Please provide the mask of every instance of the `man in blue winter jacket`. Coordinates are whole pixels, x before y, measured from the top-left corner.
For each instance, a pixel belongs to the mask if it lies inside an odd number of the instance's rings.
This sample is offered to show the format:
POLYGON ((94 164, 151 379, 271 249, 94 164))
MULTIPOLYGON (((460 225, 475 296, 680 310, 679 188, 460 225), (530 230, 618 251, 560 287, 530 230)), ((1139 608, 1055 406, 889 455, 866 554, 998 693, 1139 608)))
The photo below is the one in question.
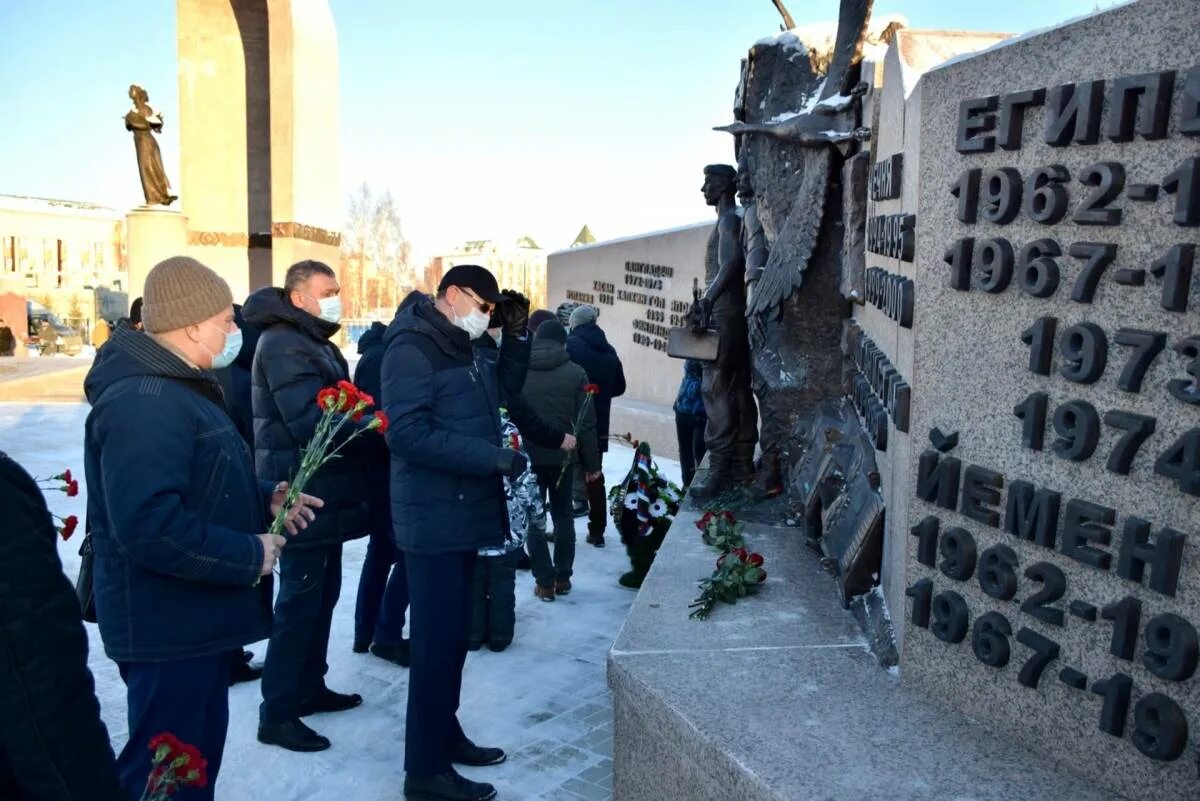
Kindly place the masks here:
POLYGON ((406 726, 405 796, 412 801, 487 801, 497 795, 493 785, 471 781, 456 773, 451 764, 478 766, 498 764, 507 757, 501 749, 476 746, 462 731, 457 715, 470 624, 474 564, 479 548, 502 545, 507 512, 502 477, 521 475, 528 462, 520 452, 501 446, 499 407, 503 393, 519 394, 528 365, 528 301, 515 293, 501 293, 493 274, 476 265, 459 265, 446 272, 435 299, 411 295, 389 327, 382 372, 383 405, 392 424, 386 438, 391 452, 391 499, 396 545, 404 552, 409 582, 411 663, 406 726), (495 311, 504 326, 499 358, 495 363, 478 355, 471 343, 485 332, 495 311))

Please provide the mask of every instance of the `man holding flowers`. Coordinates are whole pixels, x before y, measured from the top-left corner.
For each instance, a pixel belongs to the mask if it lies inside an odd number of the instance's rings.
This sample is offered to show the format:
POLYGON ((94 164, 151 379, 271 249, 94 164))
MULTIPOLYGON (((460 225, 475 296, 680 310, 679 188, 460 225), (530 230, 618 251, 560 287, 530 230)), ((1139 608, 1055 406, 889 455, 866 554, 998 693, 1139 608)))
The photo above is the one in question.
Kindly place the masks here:
MULTIPOLYGON (((130 797, 140 797, 152 765, 146 742, 166 730, 197 746, 207 759, 209 783, 179 796, 188 801, 210 800, 221 763, 228 721, 228 687, 231 668, 246 644, 265 638, 271 628, 271 572, 286 539, 267 533, 268 517, 281 509, 287 486, 257 479, 248 452, 224 406, 221 388, 210 370, 228 365, 241 347, 228 285, 214 272, 193 258, 172 257, 156 265, 146 277, 142 312, 143 332, 124 326, 117 329, 88 374, 84 388, 92 408, 85 427, 85 468, 94 560, 95 607, 106 653, 117 662, 128 691, 129 739, 117 762, 122 785, 130 797)), ((319 500, 302 495, 288 516, 288 532, 301 530, 314 520, 319 500)))
MULTIPOLYGON (((355 437, 341 454, 315 471, 307 488, 326 502, 319 521, 289 541, 280 561, 280 589, 264 667, 258 740, 294 751, 309 752, 330 748, 330 742, 300 720, 312 714, 348 710, 363 703, 360 694, 335 692, 326 686, 328 644, 334 609, 341 591, 343 542, 368 534, 371 520, 363 499, 368 481, 365 468, 374 449, 385 448, 380 437, 355 437)), ((243 308, 244 319, 261 331, 253 362, 251 397, 254 417, 255 461, 259 478, 298 476, 306 449, 323 417, 323 407, 313 401, 323 389, 345 383, 350 389, 347 362, 331 338, 340 330, 340 288, 332 268, 312 260, 296 263, 287 271, 283 288, 267 287, 251 295, 243 308)), ((369 416, 339 428, 339 444, 372 422, 369 416)))

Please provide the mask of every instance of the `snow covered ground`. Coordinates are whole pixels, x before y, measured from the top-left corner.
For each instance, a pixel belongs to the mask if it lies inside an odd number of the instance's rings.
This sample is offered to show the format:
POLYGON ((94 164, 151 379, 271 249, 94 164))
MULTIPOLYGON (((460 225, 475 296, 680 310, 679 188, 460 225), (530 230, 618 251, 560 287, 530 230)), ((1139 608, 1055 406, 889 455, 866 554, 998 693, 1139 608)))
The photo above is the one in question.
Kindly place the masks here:
MULTIPOLYGON (((605 657, 635 595, 615 583, 629 565, 610 525, 607 549, 595 549, 585 544, 586 520, 577 521, 578 546, 573 594, 549 604, 534 599, 530 573, 518 573, 517 637, 510 649, 497 655, 485 649, 468 655, 460 716, 466 730, 478 743, 506 747, 511 759, 500 767, 463 771, 473 778, 495 783, 505 801, 611 799, 611 705, 605 677, 605 657)), ((365 705, 349 712, 310 718, 307 722, 334 742, 330 751, 302 755, 259 744, 255 738, 260 694, 258 682, 232 687, 229 738, 216 796, 219 801, 243 801, 266 794, 273 798, 395 801, 402 796, 404 725, 408 671, 373 656, 352 654, 354 600, 366 541, 360 540, 346 545, 342 596, 336 611, 330 646, 328 684, 336 690, 362 693, 365 705)), ((83 427, 88 411, 86 404, 0 404, 0 446, 35 476, 50 476, 68 468, 81 476, 83 427)), ((89 624, 90 662, 104 716, 117 751, 127 739, 125 691, 114 664, 105 657, 96 626, 89 624)), ((633 451, 615 445, 605 462, 608 485, 621 479, 629 466, 633 451)), ((73 579, 78 572, 80 533, 59 547, 66 574, 73 579)), ((86 491, 76 498, 50 497, 51 508, 60 515, 84 515, 86 491)), ((660 459, 664 472, 678 482, 679 464, 660 459)), ((265 643, 249 646, 260 660, 265 653, 265 643)))

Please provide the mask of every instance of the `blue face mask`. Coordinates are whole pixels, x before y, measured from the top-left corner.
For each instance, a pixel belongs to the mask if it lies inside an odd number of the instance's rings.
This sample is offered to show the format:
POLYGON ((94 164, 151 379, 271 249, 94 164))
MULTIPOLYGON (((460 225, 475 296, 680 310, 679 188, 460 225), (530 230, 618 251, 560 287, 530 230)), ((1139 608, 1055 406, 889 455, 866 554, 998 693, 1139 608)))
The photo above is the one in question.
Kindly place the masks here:
POLYGON ((212 369, 221 369, 229 366, 235 361, 240 352, 243 342, 243 336, 240 328, 235 328, 234 332, 225 332, 225 343, 221 352, 213 356, 213 360, 212 369))
POLYGON ((333 323, 339 323, 343 314, 341 297, 335 296, 336 297, 324 298, 318 300, 320 311, 319 317, 324 320, 333 323))

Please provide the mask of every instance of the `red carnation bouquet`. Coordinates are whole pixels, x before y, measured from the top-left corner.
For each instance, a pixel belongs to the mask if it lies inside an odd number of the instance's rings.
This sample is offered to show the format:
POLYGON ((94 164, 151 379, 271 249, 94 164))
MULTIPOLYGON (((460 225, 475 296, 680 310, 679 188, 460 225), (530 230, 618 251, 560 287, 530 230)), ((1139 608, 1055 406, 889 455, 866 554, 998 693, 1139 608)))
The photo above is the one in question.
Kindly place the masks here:
POLYGON ((389 423, 384 411, 375 411, 369 425, 357 428, 334 447, 338 435, 346 425, 360 422, 375 403, 373 398, 348 381, 342 380, 334 386, 322 389, 316 396, 316 403, 323 413, 312 438, 303 450, 300 466, 296 474, 288 484, 284 501, 268 532, 277 535, 283 532, 290 511, 315 473, 327 462, 338 457, 339 452, 351 441, 366 431, 379 431, 381 435, 387 432, 389 423))
POLYGON ((151 771, 140 801, 164 801, 177 793, 180 788, 191 786, 202 788, 207 785, 207 761, 194 745, 181 742, 174 734, 162 733, 152 738, 148 745, 153 754, 151 771))
MULTIPOLYGON (((584 386, 585 397, 578 413, 572 427, 572 435, 578 437, 583 421, 585 415, 595 396, 599 394, 600 390, 599 386, 593 383, 589 383, 584 386)), ((556 489, 561 483, 571 462, 571 455, 569 452, 564 458, 563 465, 555 485, 556 489)))
MULTIPOLYGON (((72 475, 71 470, 67 469, 62 473, 45 479, 39 478, 35 480, 43 490, 57 491, 62 492, 69 498, 73 498, 79 495, 79 482, 72 475)), ((69 539, 73 534, 78 526, 79 521, 77 515, 60 516, 52 512, 52 516, 58 524, 57 529, 59 534, 64 541, 69 539)))

